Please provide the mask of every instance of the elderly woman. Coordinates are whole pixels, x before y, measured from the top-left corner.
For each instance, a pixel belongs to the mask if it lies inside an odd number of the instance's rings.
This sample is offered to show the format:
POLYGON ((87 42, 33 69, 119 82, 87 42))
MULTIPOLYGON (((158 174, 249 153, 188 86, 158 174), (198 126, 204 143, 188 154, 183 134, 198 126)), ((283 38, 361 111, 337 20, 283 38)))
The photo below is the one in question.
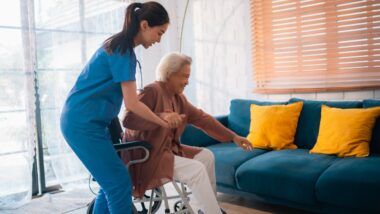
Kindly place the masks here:
MULTIPOLYGON (((194 147, 180 144, 179 139, 184 130, 185 124, 191 124, 207 133, 210 136, 222 142, 228 142, 233 141, 244 149, 248 150, 252 149, 251 144, 244 138, 239 136, 232 131, 226 128, 211 116, 189 103, 183 93, 184 88, 188 85, 190 73, 191 58, 185 55, 178 53, 170 53, 161 60, 156 70, 157 76, 157 81, 145 87, 139 96, 139 100, 149 107, 152 111, 165 120, 172 122, 171 127, 177 127, 173 129, 165 128, 142 118, 131 112, 127 112, 123 120, 123 124, 126 128, 125 137, 126 140, 144 140, 151 144, 152 148, 149 160, 144 163, 131 167, 133 184, 134 196, 141 197, 147 189, 151 189, 160 186, 173 179, 187 184, 191 190, 194 197, 190 204, 196 213, 216 214, 222 212, 216 199, 216 187, 214 163, 214 157, 211 151, 205 148, 194 147)), ((129 154, 137 158, 138 154, 134 152, 129 154)))

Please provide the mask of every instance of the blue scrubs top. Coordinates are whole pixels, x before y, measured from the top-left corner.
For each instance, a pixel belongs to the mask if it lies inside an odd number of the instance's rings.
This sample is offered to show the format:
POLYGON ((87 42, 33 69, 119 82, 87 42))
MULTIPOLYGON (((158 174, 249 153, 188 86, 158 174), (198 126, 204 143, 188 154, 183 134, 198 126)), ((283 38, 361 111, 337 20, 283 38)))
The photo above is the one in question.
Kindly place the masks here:
POLYGON ((80 125, 80 124, 84 125, 88 128, 89 123, 97 124, 103 126, 107 126, 113 118, 119 114, 123 100, 121 85, 121 82, 135 80, 136 64, 136 57, 134 53, 130 54, 129 51, 122 55, 118 52, 115 52, 109 55, 102 46, 95 53, 80 74, 74 86, 70 92, 64 106, 62 113, 62 119, 72 124, 80 125))

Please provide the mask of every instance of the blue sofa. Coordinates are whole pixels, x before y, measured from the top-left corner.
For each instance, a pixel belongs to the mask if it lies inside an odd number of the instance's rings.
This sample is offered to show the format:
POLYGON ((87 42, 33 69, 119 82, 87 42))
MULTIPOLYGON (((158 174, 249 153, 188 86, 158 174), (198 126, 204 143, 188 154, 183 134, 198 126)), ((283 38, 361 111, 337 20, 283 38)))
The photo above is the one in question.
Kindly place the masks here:
POLYGON ((285 104, 300 101, 305 102, 299 119, 295 139, 298 149, 274 151, 258 149, 251 151, 244 151, 233 143, 221 143, 209 137, 204 133, 191 125, 187 126, 180 140, 184 144, 206 147, 215 154, 217 185, 218 191, 241 196, 258 198, 267 202, 296 208, 319 213, 380 213, 380 119, 376 121, 370 146, 370 156, 363 158, 339 158, 333 155, 311 154, 309 152, 316 142, 318 134, 321 108, 322 104, 333 107, 342 108, 364 108, 380 106, 380 100, 346 101, 316 101, 293 98, 286 102, 263 102, 252 100, 235 99, 231 101, 229 115, 217 117, 220 122, 241 136, 248 136, 250 121, 250 104, 262 105, 285 104))

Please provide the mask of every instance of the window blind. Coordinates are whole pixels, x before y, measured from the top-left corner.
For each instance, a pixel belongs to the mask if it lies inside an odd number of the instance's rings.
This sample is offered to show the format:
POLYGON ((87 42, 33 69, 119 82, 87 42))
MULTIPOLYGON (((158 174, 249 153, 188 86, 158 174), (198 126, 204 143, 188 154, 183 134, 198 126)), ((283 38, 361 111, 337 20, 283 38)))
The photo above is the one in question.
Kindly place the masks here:
POLYGON ((252 47, 254 79, 256 86, 256 92, 305 92, 376 88, 380 87, 380 0, 251 0, 252 47))

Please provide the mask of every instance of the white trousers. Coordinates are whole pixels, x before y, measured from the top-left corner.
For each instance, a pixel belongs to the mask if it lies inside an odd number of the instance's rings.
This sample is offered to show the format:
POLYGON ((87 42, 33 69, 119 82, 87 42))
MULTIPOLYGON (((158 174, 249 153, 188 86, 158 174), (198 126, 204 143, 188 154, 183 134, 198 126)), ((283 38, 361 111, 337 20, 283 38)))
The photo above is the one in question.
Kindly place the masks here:
POLYGON ((175 156, 174 163, 174 179, 183 183, 187 184, 188 187, 190 187, 192 194, 190 204, 195 213, 197 214, 200 208, 205 214, 221 214, 220 208, 216 199, 216 185, 215 174, 214 155, 210 150, 203 148, 201 152, 194 156, 194 159, 191 159, 178 156, 175 156))

